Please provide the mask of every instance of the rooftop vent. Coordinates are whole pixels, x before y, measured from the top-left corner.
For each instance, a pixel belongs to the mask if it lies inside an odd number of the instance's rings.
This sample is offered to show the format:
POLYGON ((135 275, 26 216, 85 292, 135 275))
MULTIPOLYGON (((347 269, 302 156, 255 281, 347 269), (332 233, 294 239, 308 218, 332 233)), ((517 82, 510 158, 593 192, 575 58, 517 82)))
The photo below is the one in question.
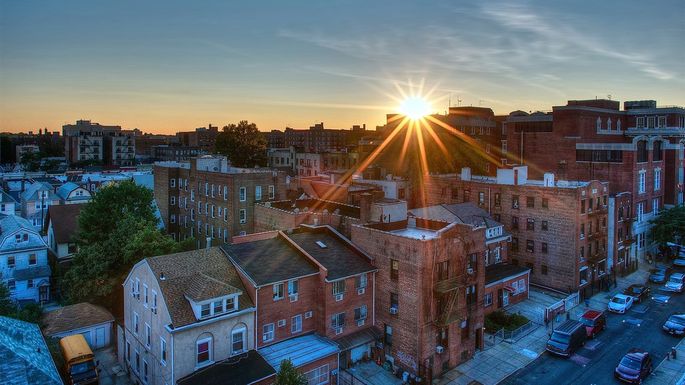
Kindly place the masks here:
POLYGON ((319 247, 323 249, 327 248, 327 245, 322 241, 316 241, 316 243, 319 247))

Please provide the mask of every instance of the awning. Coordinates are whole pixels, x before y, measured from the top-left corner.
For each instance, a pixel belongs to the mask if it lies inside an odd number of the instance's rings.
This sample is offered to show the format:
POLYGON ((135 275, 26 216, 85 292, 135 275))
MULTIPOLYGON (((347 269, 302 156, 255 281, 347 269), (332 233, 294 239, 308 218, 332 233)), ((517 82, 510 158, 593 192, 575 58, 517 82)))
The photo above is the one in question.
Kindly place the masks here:
POLYGON ((504 289, 513 294, 514 293, 517 291, 511 286, 505 286, 504 289))
POLYGON ((364 329, 351 334, 340 338, 334 341, 339 345, 341 351, 352 349, 365 344, 370 343, 380 338, 382 334, 381 330, 374 326, 369 328, 364 329))

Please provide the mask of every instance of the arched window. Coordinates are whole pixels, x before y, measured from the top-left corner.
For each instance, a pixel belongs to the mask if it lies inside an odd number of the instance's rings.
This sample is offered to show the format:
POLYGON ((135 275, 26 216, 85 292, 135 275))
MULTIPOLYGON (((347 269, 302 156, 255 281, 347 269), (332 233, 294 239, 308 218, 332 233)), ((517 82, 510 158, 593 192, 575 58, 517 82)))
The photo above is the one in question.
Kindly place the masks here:
POLYGON ((213 339, 211 334, 207 333, 202 333, 196 341, 196 366, 203 366, 211 363, 213 358, 213 339))
POLYGON ((602 129, 601 120, 601 119, 599 116, 596 121, 596 127, 598 131, 602 129))
POLYGON ((607 130, 609 130, 609 132, 612 128, 612 122, 611 118, 608 118, 607 121, 607 130))
POLYGON ((647 142, 644 140, 642 140, 637 142, 637 162, 647 162, 647 142))
POLYGON ((247 351, 247 326, 243 323, 239 323, 234 326, 231 332, 230 340, 231 346, 231 355, 241 354, 247 351))
POLYGON ((653 149, 652 153, 653 161, 660 161, 663 159, 662 142, 660 141, 655 141, 653 144, 653 149))
POLYGON ((621 119, 617 120, 616 127, 617 131, 621 131, 621 120, 619 120, 621 119))

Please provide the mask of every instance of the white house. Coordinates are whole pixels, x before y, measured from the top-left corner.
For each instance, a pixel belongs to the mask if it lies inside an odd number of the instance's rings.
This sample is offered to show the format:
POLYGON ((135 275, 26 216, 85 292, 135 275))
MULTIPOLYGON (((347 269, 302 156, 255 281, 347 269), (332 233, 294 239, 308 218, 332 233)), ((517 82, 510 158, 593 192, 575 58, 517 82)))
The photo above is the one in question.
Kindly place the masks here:
POLYGON ((58 205, 60 201, 59 197, 55 194, 53 186, 49 183, 45 182, 34 182, 27 187, 21 194, 21 216, 29 221, 33 225, 36 230, 40 231, 44 225, 47 214, 48 208, 53 205, 58 205))
POLYGON ((118 349, 119 359, 129 370, 130 375, 136 382, 151 385, 177 384, 178 380, 230 358, 241 358, 254 349, 254 318, 255 306, 247 293, 238 273, 219 248, 210 248, 144 259, 135 265, 124 282, 124 328, 122 345, 118 349))
POLYGON ((9 215, 16 215, 16 203, 15 199, 5 192, 0 189, 0 214, 9 215))
POLYGON ((26 301, 45 302, 49 300, 51 270, 48 264, 47 253, 48 246, 41 236, 34 228, 32 224, 25 219, 17 216, 0 215, 0 270, 2 282, 9 287, 11 299, 18 301, 26 301))
POLYGON ((57 194, 60 198, 62 204, 66 204, 83 203, 89 201, 91 198, 91 193, 85 188, 80 186, 75 183, 71 182, 67 182, 61 186, 57 189, 57 194))

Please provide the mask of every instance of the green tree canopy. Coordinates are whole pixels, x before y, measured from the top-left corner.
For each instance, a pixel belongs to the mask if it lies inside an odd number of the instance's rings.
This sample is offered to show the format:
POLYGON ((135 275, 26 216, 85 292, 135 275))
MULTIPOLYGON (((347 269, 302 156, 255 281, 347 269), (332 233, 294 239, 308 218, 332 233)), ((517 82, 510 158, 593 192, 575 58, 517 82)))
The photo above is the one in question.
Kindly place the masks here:
POLYGON ((267 161, 266 152, 266 140, 263 134, 258 129, 256 125, 244 120, 237 124, 231 124, 224 126, 222 131, 217 135, 216 142, 216 151, 227 156, 233 166, 238 167, 245 167, 266 166, 267 161))
POLYGON ((115 297, 111 296, 119 287, 134 264, 145 258, 179 251, 180 245, 157 228, 158 222, 153 209, 153 195, 151 191, 130 181, 126 181, 115 185, 102 188, 82 210, 79 216, 79 231, 77 235, 78 251, 74 257, 70 268, 65 275, 63 285, 68 299, 73 302, 84 301, 91 301, 110 306, 115 297))
POLYGON ((41 154, 37 152, 26 152, 21 155, 20 159, 20 163, 25 171, 32 172, 39 171, 40 167, 41 158, 41 154))
POLYGON ((282 360, 279 371, 276 376, 275 385, 307 385, 307 381, 304 375, 297 370, 289 359, 282 360))
POLYGON ((664 245, 667 242, 676 242, 676 237, 680 237, 677 239, 682 243, 685 239, 685 206, 676 206, 664 211, 655 218, 649 221, 654 225, 651 229, 651 237, 656 243, 664 245))

